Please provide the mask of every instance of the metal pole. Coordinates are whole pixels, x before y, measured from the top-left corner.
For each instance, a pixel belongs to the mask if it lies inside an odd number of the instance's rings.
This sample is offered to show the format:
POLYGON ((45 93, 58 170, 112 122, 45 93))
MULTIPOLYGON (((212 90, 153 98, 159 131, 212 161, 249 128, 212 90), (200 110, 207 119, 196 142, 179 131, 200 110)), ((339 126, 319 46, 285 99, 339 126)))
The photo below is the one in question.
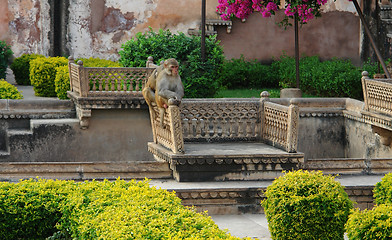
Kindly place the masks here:
POLYGON ((297 15, 295 15, 294 20, 295 40, 295 53, 296 71, 296 86, 299 90, 300 86, 300 82, 299 57, 299 32, 298 23, 298 19, 297 15))
POLYGON ((390 74, 388 71, 384 61, 376 45, 368 26, 366 22, 361 9, 357 1, 358 0, 353 0, 354 5, 364 27, 365 31, 365 32, 368 36, 370 40, 370 42, 373 48, 382 67, 387 77, 387 78, 391 78, 390 74))
POLYGON ((201 59, 203 63, 206 61, 206 49, 205 45, 206 31, 206 0, 202 0, 201 18, 201 59))

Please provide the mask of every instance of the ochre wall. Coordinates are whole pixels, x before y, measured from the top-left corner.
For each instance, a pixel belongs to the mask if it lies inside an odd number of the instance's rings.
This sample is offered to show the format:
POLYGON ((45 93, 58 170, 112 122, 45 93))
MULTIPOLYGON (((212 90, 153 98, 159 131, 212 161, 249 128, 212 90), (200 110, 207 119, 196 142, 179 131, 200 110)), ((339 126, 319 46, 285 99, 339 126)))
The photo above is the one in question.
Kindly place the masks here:
MULTIPOLYGON (((226 33, 226 27, 218 27, 218 39, 221 40, 227 59, 238 58, 243 54, 247 59, 257 59, 266 60, 278 57, 284 52, 293 57, 295 48, 294 39, 294 27, 288 27, 286 30, 276 24, 283 18, 280 11, 277 15, 270 18, 264 18, 258 13, 253 13, 244 23, 238 20, 234 20, 231 33, 226 33)), ((299 37, 300 55, 304 54, 309 56, 318 55, 324 59, 329 59, 335 57, 351 59, 358 64, 360 53, 360 25, 359 18, 355 15, 349 12, 341 12, 335 11, 325 13, 321 18, 315 19, 309 23, 301 26, 299 30, 299 37)))

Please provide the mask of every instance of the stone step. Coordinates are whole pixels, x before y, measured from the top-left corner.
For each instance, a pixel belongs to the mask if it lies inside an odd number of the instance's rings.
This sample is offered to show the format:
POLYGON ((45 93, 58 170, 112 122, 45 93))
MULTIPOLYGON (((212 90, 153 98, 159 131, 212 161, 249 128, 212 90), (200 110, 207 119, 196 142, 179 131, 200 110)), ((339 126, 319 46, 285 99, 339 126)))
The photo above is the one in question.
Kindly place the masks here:
POLYGON ((375 159, 351 158, 336 158, 332 159, 310 159, 306 160, 303 168, 307 170, 320 170, 327 174, 384 174, 388 173, 392 171, 392 160, 385 158, 375 159))
POLYGON ((0 159, 2 157, 6 157, 10 155, 11 154, 7 151, 0 150, 0 159))
MULTIPOLYGON (((150 181, 150 185, 159 188, 165 189, 169 191, 174 191, 178 197, 182 199, 182 203, 187 206, 195 206, 198 211, 202 212, 207 210, 209 214, 217 215, 238 214, 250 213, 255 214, 264 212, 260 204, 265 197, 264 192, 273 181, 252 181, 200 182, 178 182, 174 180, 162 180, 156 179, 150 181)), ((362 209, 368 209, 374 207, 373 198, 373 189, 375 184, 380 181, 383 175, 347 175, 334 178, 341 183, 351 200, 356 202, 355 207, 362 209)))
POLYGON ((52 179, 82 181, 95 179, 99 180, 106 179, 114 180, 120 177, 122 179, 142 179, 146 178, 153 179, 168 179, 172 178, 171 172, 167 163, 154 161, 155 162, 8 162, 0 163, 0 181, 17 181, 20 179, 36 178, 36 177, 52 179))
POLYGON ((31 130, 19 129, 11 129, 13 130, 8 130, 7 132, 9 137, 15 136, 18 135, 32 135, 33 132, 31 130))

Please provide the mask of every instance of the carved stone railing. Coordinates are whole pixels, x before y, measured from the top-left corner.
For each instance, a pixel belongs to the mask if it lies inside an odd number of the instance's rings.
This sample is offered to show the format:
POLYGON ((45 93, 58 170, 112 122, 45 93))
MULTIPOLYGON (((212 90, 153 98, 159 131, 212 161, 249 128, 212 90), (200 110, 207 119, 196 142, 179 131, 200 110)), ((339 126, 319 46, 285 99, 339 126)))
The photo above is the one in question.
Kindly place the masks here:
POLYGON ((113 67, 84 67, 82 60, 75 64, 73 58, 69 57, 69 70, 71 90, 82 97, 106 97, 123 95, 132 96, 142 96, 141 92, 154 68, 135 68, 113 67))
POLYGON ((142 95, 142 90, 146 83, 149 76, 156 67, 153 63, 151 56, 148 60, 145 68, 134 68, 112 67, 105 68, 97 67, 84 67, 82 61, 75 63, 73 58, 70 56, 69 61, 70 90, 67 95, 75 103, 77 115, 79 119, 81 128, 88 129, 92 109, 141 108, 142 106, 146 107, 145 101, 142 95))
POLYGON ((179 107, 171 104, 165 113, 164 123, 160 124, 157 108, 150 109, 150 114, 152 123, 154 142, 162 145, 176 153, 184 153, 184 142, 221 142, 260 141, 292 153, 297 151, 297 144, 299 111, 298 107, 294 105, 286 106, 270 102, 267 93, 263 93, 261 100, 239 99, 225 99, 221 100, 213 99, 200 99, 184 100, 179 107))
POLYGON ((364 109, 361 113, 366 122, 372 125, 373 132, 378 134, 381 138, 381 143, 387 146, 390 146, 392 142, 392 79, 370 79, 368 72, 364 71, 362 74, 362 84, 364 96, 364 100, 365 104, 364 109))
POLYGON ((392 79, 370 79, 368 72, 363 72, 362 83, 363 88, 364 96, 365 107, 367 111, 372 111, 388 115, 392 115, 392 79))
POLYGON ((148 150, 153 154, 155 159, 168 162, 173 172, 173 177, 179 181, 205 181, 246 180, 256 180, 273 179, 281 175, 283 170, 290 170, 299 169, 304 160, 304 153, 297 153, 299 109, 289 100, 282 105, 270 102, 268 93, 263 91, 261 100, 255 99, 184 99, 179 106, 171 105, 166 109, 162 124, 160 119, 157 107, 150 108, 150 113, 154 142, 148 143, 148 150))
POLYGON ((262 124, 261 122, 262 130, 262 135, 263 141, 271 145, 282 149, 288 152, 297 152, 299 110, 298 106, 292 105, 291 103, 289 107, 266 101, 262 101, 263 109, 262 124))
POLYGON ((170 105, 165 112, 164 121, 161 125, 160 121, 159 112, 157 107, 150 108, 150 116, 152 127, 153 136, 154 142, 160 144, 175 153, 184 153, 184 144, 182 131, 182 127, 180 119, 180 111, 178 106, 174 105, 170 105))

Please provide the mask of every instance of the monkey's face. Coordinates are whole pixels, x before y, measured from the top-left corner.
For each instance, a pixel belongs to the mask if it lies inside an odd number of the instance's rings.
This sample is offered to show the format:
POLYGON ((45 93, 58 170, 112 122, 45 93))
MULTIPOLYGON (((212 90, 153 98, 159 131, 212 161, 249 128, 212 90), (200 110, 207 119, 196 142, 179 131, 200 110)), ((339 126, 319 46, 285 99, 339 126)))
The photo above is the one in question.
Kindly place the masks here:
POLYGON ((178 66, 175 65, 171 65, 170 67, 171 75, 173 76, 177 76, 178 74, 178 70, 179 66, 177 65, 178 66))
POLYGON ((167 74, 172 76, 176 76, 178 75, 178 71, 179 65, 177 61, 178 60, 176 60, 172 58, 173 59, 169 59, 165 61, 164 66, 165 70, 167 74))

